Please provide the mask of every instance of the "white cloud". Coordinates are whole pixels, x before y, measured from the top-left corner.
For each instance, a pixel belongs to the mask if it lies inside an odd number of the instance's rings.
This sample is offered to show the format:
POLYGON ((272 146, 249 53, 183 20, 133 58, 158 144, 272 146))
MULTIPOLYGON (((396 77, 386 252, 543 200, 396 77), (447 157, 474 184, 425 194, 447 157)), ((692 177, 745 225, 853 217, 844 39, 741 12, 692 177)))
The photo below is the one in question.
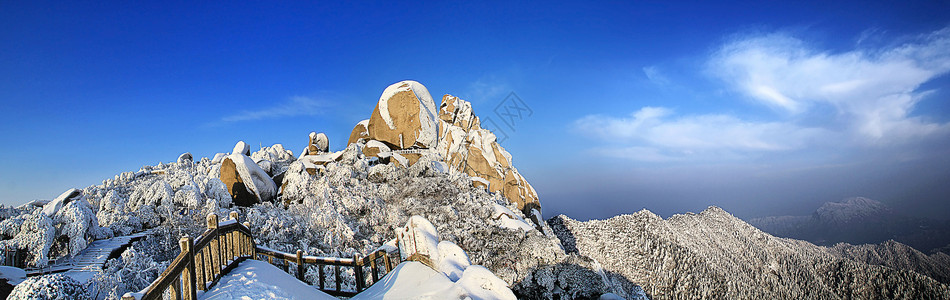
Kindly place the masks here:
POLYGON ((704 159, 713 156, 720 158, 740 158, 744 153, 782 151, 798 149, 806 145, 808 141, 824 133, 821 129, 799 127, 791 124, 779 122, 754 122, 744 121, 732 116, 720 114, 712 114, 689 116, 675 116, 672 110, 660 107, 644 107, 627 117, 619 118, 597 115, 591 115, 575 121, 574 126, 577 130, 620 146, 594 148, 593 151, 607 156, 649 161, 656 161, 694 159, 704 159))
MULTIPOLYGON (((761 120, 746 120, 726 113, 712 112, 690 115, 677 115, 672 110, 661 107, 643 107, 625 117, 590 115, 574 121, 574 129, 601 140, 602 145, 594 145, 588 150, 599 155, 643 161, 707 160, 714 161, 746 158, 759 155, 782 155, 795 151, 818 151, 834 148, 884 148, 895 146, 910 149, 928 140, 937 141, 950 135, 950 124, 933 122, 912 114, 917 104, 933 92, 919 90, 921 85, 950 71, 950 27, 932 33, 915 37, 908 42, 873 49, 861 48, 840 52, 820 50, 799 39, 781 33, 743 37, 725 44, 708 58, 707 69, 726 84, 726 88, 736 90, 756 103, 775 109, 778 113, 761 120)), ((642 70, 653 81, 657 71, 649 67, 642 70)))
POLYGON ((928 93, 917 89, 924 83, 950 71, 950 27, 911 39, 908 43, 873 49, 861 48, 838 53, 818 50, 793 37, 782 34, 754 36, 736 40, 721 47, 709 61, 710 71, 732 87, 758 102, 792 115, 808 114, 814 106, 830 105, 858 136, 871 143, 886 143, 906 141, 908 137, 916 137, 928 135, 938 130, 945 130, 946 125, 929 123, 910 115, 916 104, 928 93))
POLYGON ((294 96, 285 101, 274 106, 257 110, 247 110, 231 115, 223 117, 220 121, 226 123, 232 122, 249 121, 278 118, 283 117, 317 115, 323 112, 327 106, 326 102, 319 101, 313 98, 300 96, 294 96))

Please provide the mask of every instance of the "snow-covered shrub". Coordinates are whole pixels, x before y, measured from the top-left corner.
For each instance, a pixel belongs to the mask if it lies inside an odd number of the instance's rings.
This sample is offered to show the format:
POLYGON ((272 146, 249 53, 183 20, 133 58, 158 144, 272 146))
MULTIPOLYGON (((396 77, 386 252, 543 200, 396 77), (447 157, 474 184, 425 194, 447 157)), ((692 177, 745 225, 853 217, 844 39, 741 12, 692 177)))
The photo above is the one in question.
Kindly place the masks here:
POLYGON ((7 299, 74 299, 81 300, 90 298, 83 285, 69 276, 58 274, 51 274, 42 276, 32 277, 27 279, 15 287, 7 299))
POLYGON ((69 239, 68 252, 69 256, 74 256, 87 247, 87 240, 93 240, 111 238, 113 234, 112 230, 108 228, 103 228, 99 226, 99 222, 96 216, 93 212, 88 202, 83 198, 72 201, 65 205, 54 217, 55 221, 60 227, 61 235, 65 235, 69 239))
POLYGON ((54 243, 56 235, 56 230, 51 219, 44 213, 40 210, 34 210, 32 213, 19 215, 0 222, 0 231, 6 237, 12 237, 12 239, 5 240, 1 242, 3 247, 9 249, 27 249, 28 257, 26 262, 27 266, 38 267, 43 267, 47 266, 49 259, 49 253, 54 243))
POLYGON ((120 299, 122 295, 128 292, 137 292, 147 287, 167 267, 168 262, 159 263, 133 245, 121 254, 119 258, 108 260, 103 268, 103 270, 90 280, 87 285, 90 295, 97 299, 120 299))

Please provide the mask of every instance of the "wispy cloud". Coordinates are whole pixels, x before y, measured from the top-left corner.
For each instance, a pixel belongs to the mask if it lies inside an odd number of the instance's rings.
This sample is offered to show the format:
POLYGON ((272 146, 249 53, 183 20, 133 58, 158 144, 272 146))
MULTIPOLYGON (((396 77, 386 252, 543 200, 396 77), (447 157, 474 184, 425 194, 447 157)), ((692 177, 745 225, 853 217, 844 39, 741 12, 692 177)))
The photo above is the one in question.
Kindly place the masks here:
MULTIPOLYGON (((782 153, 832 145, 855 148, 908 145, 921 142, 929 138, 950 136, 950 124, 933 122, 912 114, 917 104, 933 92, 919 89, 921 85, 950 71, 950 27, 876 48, 860 48, 863 43, 848 51, 838 52, 819 49, 802 40, 783 33, 763 34, 738 38, 724 44, 707 59, 705 69, 724 84, 723 88, 736 91, 756 104, 773 108, 776 113, 747 121, 735 115, 713 111, 690 115, 678 115, 673 110, 662 107, 644 107, 625 116, 588 115, 572 123, 575 130, 599 139, 603 144, 588 149, 597 154, 643 161, 670 161, 694 159, 716 160, 782 153)), ((669 80, 650 67, 642 70, 651 81, 662 82, 669 80)))
POLYGON ((931 134, 938 130, 945 130, 946 125, 930 123, 910 115, 915 105, 929 93, 917 89, 924 83, 950 70, 950 27, 919 36, 906 43, 879 48, 860 48, 838 53, 817 49, 798 39, 781 33, 747 37, 724 45, 709 59, 709 67, 712 73, 723 80, 732 88, 741 92, 755 101, 792 115, 807 114, 816 106, 827 105, 833 107, 854 132, 872 143, 890 143, 931 134))
POLYGON ((711 155, 720 158, 739 158, 743 153, 758 152, 771 152, 798 149, 806 145, 808 141, 824 134, 824 130, 817 128, 805 128, 782 122, 749 122, 725 114, 711 114, 687 116, 676 116, 673 110, 660 107, 645 107, 625 117, 612 117, 600 115, 591 115, 575 121, 574 127, 580 131, 619 146, 594 148, 594 152, 613 157, 650 161, 666 161, 707 158, 711 155))
POLYGON ((647 78, 649 80, 653 83, 657 85, 664 86, 669 84, 670 80, 666 76, 662 74, 658 67, 654 66, 648 66, 642 68, 643 73, 647 78))
POLYGON ((220 118, 219 123, 226 123, 280 118, 282 117, 305 116, 317 115, 323 113, 329 105, 325 102, 314 98, 301 96, 294 96, 285 101, 273 106, 255 110, 247 110, 220 118))

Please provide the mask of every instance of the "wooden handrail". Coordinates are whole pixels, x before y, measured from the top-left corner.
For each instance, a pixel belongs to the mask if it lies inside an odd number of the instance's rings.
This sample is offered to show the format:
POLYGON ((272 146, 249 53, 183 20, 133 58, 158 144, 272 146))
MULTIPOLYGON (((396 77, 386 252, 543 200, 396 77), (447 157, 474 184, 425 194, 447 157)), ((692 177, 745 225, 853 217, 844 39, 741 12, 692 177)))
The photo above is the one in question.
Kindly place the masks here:
MULTIPOLYGON (((285 271, 294 274, 299 280, 304 281, 306 265, 317 266, 319 276, 318 289, 332 295, 352 297, 380 280, 380 259, 387 275, 400 261, 401 256, 398 252, 390 253, 383 249, 377 250, 362 258, 357 254, 350 258, 308 256, 298 249, 294 254, 279 251, 257 245, 249 228, 249 223, 237 223, 237 212, 232 211, 228 220, 219 222, 216 214, 209 214, 207 218, 207 229, 195 240, 187 236, 180 239, 181 253, 174 259, 160 276, 145 289, 137 293, 125 293, 122 300, 143 299, 159 299, 168 294, 173 299, 196 299, 197 290, 207 291, 217 283, 220 279, 244 260, 264 258, 270 263, 278 266, 283 265, 285 271), (355 283, 355 290, 344 290, 341 285, 341 267, 348 267, 354 269, 355 283), (333 267, 335 288, 327 288, 324 268, 333 267), (297 267, 291 272, 288 263, 294 263, 297 267), (370 268, 370 279, 365 275, 366 267, 370 268), (392 254, 396 254, 396 260, 391 259, 392 254)), ((431 266, 431 262, 426 254, 409 255, 409 260, 418 260, 431 266)))

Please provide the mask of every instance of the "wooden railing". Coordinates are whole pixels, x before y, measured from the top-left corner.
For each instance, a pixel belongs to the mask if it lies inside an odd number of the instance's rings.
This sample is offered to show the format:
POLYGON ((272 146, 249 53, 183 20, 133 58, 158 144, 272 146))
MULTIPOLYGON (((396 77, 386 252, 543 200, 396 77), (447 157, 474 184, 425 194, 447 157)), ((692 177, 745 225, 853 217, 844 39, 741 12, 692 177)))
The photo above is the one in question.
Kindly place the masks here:
POLYGON ((302 251, 298 250, 296 254, 292 254, 262 247, 257 247, 257 256, 262 260, 266 259, 269 263, 283 268, 286 272, 294 275, 300 280, 306 282, 305 276, 308 264, 317 268, 317 280, 315 284, 322 291, 335 296, 351 297, 364 290, 379 280, 383 276, 391 271, 399 262, 398 254, 394 260, 390 253, 382 249, 376 251, 362 258, 357 255, 351 258, 320 257, 303 255, 302 251), (353 290, 346 290, 343 284, 343 267, 352 268, 355 279, 353 290), (333 286, 328 285, 328 267, 333 277, 333 286), (292 269, 290 263, 295 265, 292 269), (366 268, 370 269, 368 274, 366 268))
POLYGON ((180 239, 179 244, 182 252, 169 264, 167 269, 148 287, 140 293, 126 293, 122 299, 159 299, 167 296, 172 299, 196 299, 197 290, 206 290, 215 284, 221 277, 245 259, 254 256, 256 248, 248 223, 241 224, 237 223, 237 212, 231 212, 230 219, 219 223, 217 215, 212 214, 208 215, 206 231, 196 240, 186 236, 180 239))
MULTIPOLYGON (((246 259, 266 259, 269 263, 282 268, 304 282, 308 263, 317 268, 319 289, 331 295, 350 297, 366 289, 392 270, 401 261, 398 249, 393 253, 380 249, 364 257, 343 258, 306 256, 300 249, 294 254, 274 250, 256 245, 247 222, 241 224, 237 222, 237 212, 230 212, 230 219, 219 223, 217 215, 208 214, 206 231, 196 240, 186 236, 179 240, 181 252, 169 265, 163 273, 145 289, 137 293, 125 293, 122 300, 142 299, 146 300, 163 298, 178 299, 196 299, 198 290, 207 291, 217 283, 221 277, 229 272, 246 259), (346 290, 342 283, 341 267, 353 268, 355 279, 355 289, 346 290), (332 269, 334 287, 327 287, 326 268, 332 269), (370 269, 368 279, 366 269, 370 269), (291 270, 291 262, 295 266, 291 270)), ((420 257, 416 255, 411 258, 428 261, 428 257, 420 257)))

